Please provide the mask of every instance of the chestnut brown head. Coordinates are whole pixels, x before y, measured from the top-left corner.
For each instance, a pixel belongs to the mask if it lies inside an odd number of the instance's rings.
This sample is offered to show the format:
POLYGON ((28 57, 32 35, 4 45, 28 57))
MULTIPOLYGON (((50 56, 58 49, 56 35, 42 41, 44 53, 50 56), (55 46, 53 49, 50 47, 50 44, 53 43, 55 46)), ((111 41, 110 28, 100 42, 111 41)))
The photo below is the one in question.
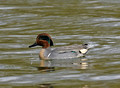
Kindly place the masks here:
POLYGON ((46 47, 53 46, 53 42, 51 36, 50 35, 46 33, 41 33, 43 34, 39 34, 36 39, 36 42, 33 44, 29 46, 29 48, 39 45, 39 46, 46 47))
POLYGON ((36 41, 39 40, 44 40, 49 41, 47 42, 51 45, 49 46, 53 46, 53 41, 50 35, 46 33, 41 33, 43 34, 39 34, 36 39, 36 41))

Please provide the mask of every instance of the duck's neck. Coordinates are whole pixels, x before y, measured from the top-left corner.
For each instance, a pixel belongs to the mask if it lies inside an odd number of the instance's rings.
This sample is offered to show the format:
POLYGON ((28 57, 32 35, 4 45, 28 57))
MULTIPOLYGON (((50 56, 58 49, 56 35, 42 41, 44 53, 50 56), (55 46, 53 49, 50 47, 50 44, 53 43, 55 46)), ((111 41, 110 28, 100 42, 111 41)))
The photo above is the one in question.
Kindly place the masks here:
POLYGON ((48 59, 51 52, 51 47, 47 47, 49 48, 43 48, 40 50, 39 57, 41 60, 47 60, 48 59))
POLYGON ((46 59, 44 55, 45 51, 45 48, 43 48, 40 50, 39 57, 41 60, 45 60, 46 59))

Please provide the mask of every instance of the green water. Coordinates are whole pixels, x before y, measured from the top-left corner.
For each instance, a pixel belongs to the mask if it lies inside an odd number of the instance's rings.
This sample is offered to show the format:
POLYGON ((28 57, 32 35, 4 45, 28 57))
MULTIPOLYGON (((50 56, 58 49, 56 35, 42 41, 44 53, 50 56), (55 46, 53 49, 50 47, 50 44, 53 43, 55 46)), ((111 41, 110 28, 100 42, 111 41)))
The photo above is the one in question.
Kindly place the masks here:
POLYGON ((0 88, 119 88, 120 86, 120 60, 119 62, 120 56, 120 1, 118 0, 59 0, 0 0, 0 88), (38 55, 41 47, 29 48, 27 47, 34 43, 36 36, 41 33, 47 33, 51 35, 54 41, 55 47, 65 46, 75 44, 88 43, 94 46, 87 54, 86 56, 80 59, 62 60, 54 60, 50 62, 45 64, 52 64, 52 68, 53 66, 55 70, 47 71, 38 70, 39 66, 39 59, 38 55), (81 65, 76 65, 76 62, 81 62, 81 65), (75 64, 71 63, 75 62, 75 64))

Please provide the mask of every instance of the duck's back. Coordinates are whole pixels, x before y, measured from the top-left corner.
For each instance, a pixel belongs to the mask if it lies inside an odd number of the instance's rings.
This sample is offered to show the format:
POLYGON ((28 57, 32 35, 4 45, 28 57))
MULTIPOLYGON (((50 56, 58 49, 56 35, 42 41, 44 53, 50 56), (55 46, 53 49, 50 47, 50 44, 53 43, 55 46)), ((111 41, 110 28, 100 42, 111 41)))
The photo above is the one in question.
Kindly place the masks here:
POLYGON ((78 52, 70 51, 68 52, 64 51, 66 52, 61 51, 63 52, 55 51, 53 53, 52 51, 49 57, 51 59, 63 59, 76 58, 78 54, 76 53, 78 52))
POLYGON ((63 59, 76 58, 83 56, 83 54, 85 54, 88 50, 88 49, 87 45, 69 45, 71 46, 67 46, 59 47, 51 51, 51 55, 50 53, 49 58, 54 59, 63 59), (80 52, 80 50, 82 50, 85 49, 86 50, 85 53, 80 52))

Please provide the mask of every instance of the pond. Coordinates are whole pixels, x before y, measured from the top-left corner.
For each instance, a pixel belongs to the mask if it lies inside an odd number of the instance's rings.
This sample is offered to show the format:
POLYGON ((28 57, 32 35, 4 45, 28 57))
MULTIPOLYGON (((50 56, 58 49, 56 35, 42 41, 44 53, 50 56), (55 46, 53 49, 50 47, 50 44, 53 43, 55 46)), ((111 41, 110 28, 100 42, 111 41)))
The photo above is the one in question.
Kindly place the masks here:
POLYGON ((120 26, 120 0, 60 0, 1 0, 0 3, 0 88, 119 88, 120 86, 120 26), (46 67, 39 68, 41 62, 38 55, 41 47, 28 48, 28 46, 34 43, 37 35, 41 33, 46 33, 50 34, 54 42, 54 48, 63 46, 67 46, 75 44, 80 44, 87 43, 94 46, 93 48, 89 50, 85 57, 78 58, 74 59, 60 59, 48 61, 45 62, 46 67))

